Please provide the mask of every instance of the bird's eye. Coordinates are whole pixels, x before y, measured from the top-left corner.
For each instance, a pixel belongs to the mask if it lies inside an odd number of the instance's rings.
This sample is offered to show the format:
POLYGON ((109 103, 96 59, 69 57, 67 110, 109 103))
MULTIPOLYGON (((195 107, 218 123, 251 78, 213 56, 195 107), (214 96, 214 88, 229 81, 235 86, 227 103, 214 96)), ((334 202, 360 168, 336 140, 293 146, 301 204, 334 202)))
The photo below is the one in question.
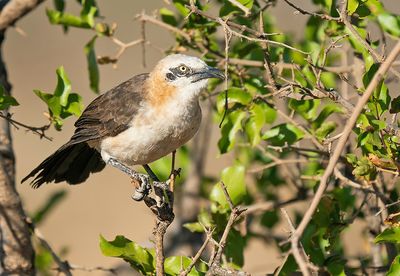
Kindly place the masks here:
POLYGON ((186 73, 188 71, 188 67, 184 65, 180 65, 182 66, 179 66, 179 69, 181 73, 186 73))

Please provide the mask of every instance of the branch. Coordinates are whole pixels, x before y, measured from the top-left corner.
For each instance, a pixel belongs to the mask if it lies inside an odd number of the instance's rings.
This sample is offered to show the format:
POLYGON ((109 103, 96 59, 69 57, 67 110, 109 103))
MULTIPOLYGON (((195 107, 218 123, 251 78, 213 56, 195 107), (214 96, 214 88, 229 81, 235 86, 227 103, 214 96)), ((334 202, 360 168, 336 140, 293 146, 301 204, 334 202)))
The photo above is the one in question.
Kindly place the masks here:
POLYGON ((211 255, 209 262, 209 270, 206 275, 244 275, 248 275, 246 272, 236 271, 223 268, 220 265, 222 254, 224 250, 228 236, 228 235, 232 228, 234 223, 241 214, 247 210, 239 207, 234 207, 232 200, 230 196, 224 183, 222 182, 220 183, 227 201, 231 209, 231 213, 228 221, 221 238, 218 244, 218 250, 211 255))
POLYGON ((136 15, 135 19, 136 19, 143 22, 149 22, 163 28, 175 33, 181 36, 187 40, 189 42, 191 42, 191 38, 190 35, 180 29, 165 23, 151 16, 144 14, 146 13, 142 13, 137 15, 136 15))
POLYGON ((168 183, 164 182, 153 182, 155 198, 148 196, 144 198, 145 203, 156 216, 156 224, 153 230, 153 234, 155 238, 156 256, 156 275, 161 276, 165 275, 164 270, 164 262, 165 258, 164 253, 164 237, 167 229, 174 219, 173 206, 173 193, 170 191, 168 183))
POLYGON ((50 245, 45 239, 39 229, 34 225, 30 219, 29 218, 28 224, 29 222, 32 229, 33 229, 33 233, 37 238, 41 245, 48 251, 49 251, 53 259, 57 265, 58 266, 57 270, 63 273, 67 276, 72 276, 72 271, 71 273, 70 267, 67 261, 63 261, 55 252, 50 245))
POLYGON ((40 4, 46 0, 10 0, 4 7, 1 11, 0 14, 0 31, 4 31, 7 27, 14 25, 15 22, 21 18, 26 14, 35 8, 40 4))
POLYGON ((49 128, 51 124, 48 124, 41 127, 35 127, 27 125, 23 123, 17 121, 11 118, 12 116, 13 115, 7 112, 6 114, 2 112, 0 112, 0 117, 6 120, 11 124, 17 129, 19 129, 19 127, 22 127, 35 134, 39 135, 40 139, 44 138, 50 141, 52 141, 52 138, 46 135, 46 133, 45 133, 49 128))
MULTIPOLYGON (((349 20, 349 18, 347 12, 347 0, 343 1, 342 6, 340 12, 340 16, 342 20, 342 21, 348 29, 353 35, 367 50, 372 56, 375 62, 381 63, 383 62, 385 58, 384 56, 377 53, 366 40, 361 37, 361 36, 353 26, 349 20)), ((400 73, 396 70, 393 68, 389 68, 389 69, 396 77, 400 78, 400 73)))
POLYGON ((321 14, 313 12, 310 12, 303 9, 297 6, 291 2, 287 0, 284 0, 288 5, 295 9, 299 12, 304 15, 310 15, 316 17, 318 17, 325 20, 336 21, 341 21, 341 18, 333 17, 329 15, 325 14, 321 14))
POLYGON ((291 244, 292 246, 293 255, 301 268, 303 275, 310 275, 308 269, 304 269, 304 260, 300 253, 298 245, 300 238, 311 219, 318 205, 327 186, 329 178, 333 171, 353 129, 355 123, 360 113, 361 113, 369 98, 378 84, 390 68, 394 61, 400 53, 400 40, 394 47, 386 60, 382 64, 372 79, 363 95, 359 100, 350 118, 348 119, 343 131, 343 135, 341 136, 325 171, 321 178, 319 187, 310 206, 304 215, 303 219, 294 233, 291 244))
POLYGON ((211 230, 205 229, 206 235, 206 239, 196 254, 193 258, 191 263, 190 264, 185 270, 180 273, 180 276, 185 276, 189 274, 194 266, 200 258, 202 254, 206 248, 209 242, 212 238, 213 231, 211 230))
POLYGON ((274 45, 287 48, 294 51, 307 55, 308 53, 284 43, 279 42, 267 39, 265 37, 272 35, 278 35, 275 33, 273 34, 263 33, 256 31, 243 25, 237 24, 228 20, 224 20, 220 18, 209 15, 200 10, 194 6, 192 7, 187 5, 186 7, 191 10, 191 12, 207 18, 213 21, 218 23, 232 34, 237 37, 256 42, 265 42, 274 45), (255 38, 242 34, 243 30, 256 36, 255 38), (241 31, 239 32, 235 31, 230 28, 232 27, 241 31))

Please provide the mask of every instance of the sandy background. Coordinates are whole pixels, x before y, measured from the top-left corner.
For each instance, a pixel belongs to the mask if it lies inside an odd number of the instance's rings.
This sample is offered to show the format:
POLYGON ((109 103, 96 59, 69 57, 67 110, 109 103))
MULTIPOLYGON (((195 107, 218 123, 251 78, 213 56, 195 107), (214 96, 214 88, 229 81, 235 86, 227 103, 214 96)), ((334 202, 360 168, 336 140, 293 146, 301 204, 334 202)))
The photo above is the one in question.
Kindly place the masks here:
MULTIPOLYGON (((84 185, 70 186, 65 184, 49 185, 33 191, 28 185, 18 185, 27 212, 31 213, 43 204, 49 194, 62 189, 68 189, 67 198, 54 210, 41 227, 41 231, 53 247, 58 251, 67 246, 69 251, 67 259, 72 264, 91 266, 100 265, 110 267, 121 263, 121 261, 103 256, 98 247, 99 233, 111 240, 116 234, 122 234, 144 245, 150 245, 149 239, 153 225, 152 216, 142 203, 137 203, 129 199, 133 189, 123 174, 112 168, 107 168, 100 173, 91 176, 84 185)), ((55 69, 63 64, 72 83, 73 90, 82 94, 86 105, 96 96, 89 89, 85 57, 83 47, 92 38, 92 33, 85 30, 71 29, 67 35, 62 32, 61 27, 50 25, 45 14, 45 7, 52 7, 52 1, 47 1, 16 25, 26 33, 24 37, 13 28, 8 31, 5 45, 4 56, 13 88, 13 94, 21 105, 12 110, 16 120, 38 126, 45 124, 46 120, 42 113, 46 111, 46 107, 32 91, 36 88, 52 93, 56 83, 55 69)), ((46 157, 64 143, 72 133, 74 118, 66 121, 63 132, 49 131, 49 136, 54 137, 53 141, 41 140, 36 136, 23 130, 13 130, 14 142, 17 160, 17 182, 46 157)), ((101 13, 110 22, 115 22, 119 25, 116 37, 125 42, 140 38, 140 25, 132 19, 143 10, 150 14, 155 9, 167 5, 162 1, 140 1, 124 0, 114 1, 98 0, 101 13)), ((162 58, 162 53, 154 48, 149 48, 146 56, 148 68, 141 68, 141 49, 137 47, 128 50, 123 56, 116 70, 109 66, 100 66, 101 80, 100 85, 101 91, 106 91, 121 82, 136 74, 149 71, 158 59, 162 58)), ((279 256, 274 252, 266 252, 264 243, 252 242, 246 252, 245 269, 255 275, 261 275, 272 271, 280 262, 279 256)), ((280 18, 279 25, 282 31, 295 33, 298 38, 303 32, 296 27, 304 25, 306 17, 296 15, 282 2, 274 11, 280 18)), ((160 28, 148 25, 147 30, 147 37, 156 47, 167 48, 173 41, 172 36, 160 28)), ((206 173, 218 173, 220 169, 229 164, 229 160, 219 158, 215 145, 208 156, 206 173)), ((113 55, 118 50, 114 44, 101 40, 96 48, 98 55, 113 55)), ((78 13, 79 8, 74 1, 68 1, 68 9, 78 13)), ((392 11, 400 12, 396 1, 385 1, 393 6, 392 11)), ((218 138, 218 130, 214 130, 212 134, 213 140, 218 138)), ((91 275, 103 275, 96 272, 91 275)))

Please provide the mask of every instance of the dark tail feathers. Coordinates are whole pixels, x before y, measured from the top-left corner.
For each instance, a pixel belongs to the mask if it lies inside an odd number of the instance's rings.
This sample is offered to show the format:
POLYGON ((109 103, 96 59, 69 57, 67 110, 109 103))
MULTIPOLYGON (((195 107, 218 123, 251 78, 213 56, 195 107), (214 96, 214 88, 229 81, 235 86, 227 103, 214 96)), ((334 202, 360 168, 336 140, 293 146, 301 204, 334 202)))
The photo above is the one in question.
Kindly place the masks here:
POLYGON ((35 177, 31 183, 32 187, 36 188, 40 187, 43 183, 67 181, 70 184, 78 184, 84 182, 89 176, 89 174, 101 171, 105 166, 105 164, 101 157, 100 153, 96 149, 92 148, 86 143, 71 144, 67 143, 60 148, 53 154, 46 159, 28 175, 21 181, 21 183, 32 177, 35 177))

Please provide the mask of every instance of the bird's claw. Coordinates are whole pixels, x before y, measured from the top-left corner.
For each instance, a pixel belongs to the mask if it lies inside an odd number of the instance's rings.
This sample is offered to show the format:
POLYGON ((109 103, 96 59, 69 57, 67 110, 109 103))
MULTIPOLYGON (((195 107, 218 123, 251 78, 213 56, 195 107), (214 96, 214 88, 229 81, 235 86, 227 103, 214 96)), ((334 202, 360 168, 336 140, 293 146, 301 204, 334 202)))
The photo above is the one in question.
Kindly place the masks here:
POLYGON ((151 187, 150 180, 149 176, 148 176, 144 174, 138 174, 137 177, 138 178, 140 182, 140 186, 137 188, 136 188, 135 192, 132 196, 132 200, 133 199, 136 201, 140 201, 144 199, 151 191, 151 187))

